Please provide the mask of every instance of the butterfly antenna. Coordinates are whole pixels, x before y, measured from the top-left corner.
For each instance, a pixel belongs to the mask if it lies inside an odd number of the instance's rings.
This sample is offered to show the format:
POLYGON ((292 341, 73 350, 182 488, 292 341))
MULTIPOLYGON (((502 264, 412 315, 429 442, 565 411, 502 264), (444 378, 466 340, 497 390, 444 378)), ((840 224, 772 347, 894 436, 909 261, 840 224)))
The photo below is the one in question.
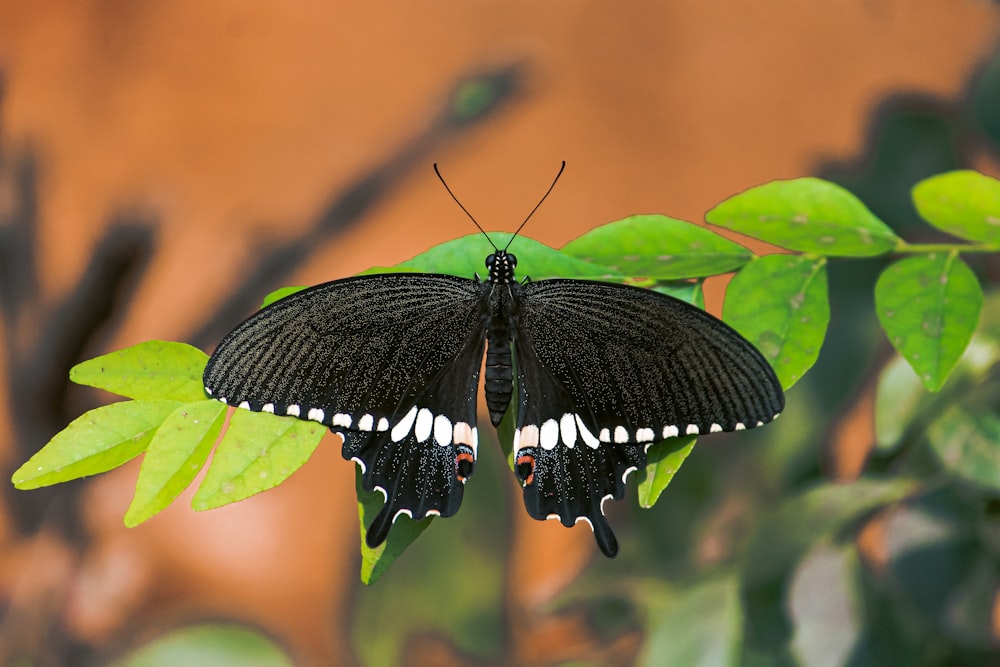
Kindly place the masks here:
POLYGON ((564 159, 559 170, 548 189, 539 201, 527 216, 511 237, 504 249, 505 251, 517 235, 545 200, 554 188, 564 170, 567 162, 564 159))
POLYGON ((448 193, 457 204, 486 238, 492 247, 497 250, 496 246, 485 231, 472 215, 460 201, 450 188, 443 177, 438 167, 437 163, 433 163, 433 167, 436 174, 448 193))

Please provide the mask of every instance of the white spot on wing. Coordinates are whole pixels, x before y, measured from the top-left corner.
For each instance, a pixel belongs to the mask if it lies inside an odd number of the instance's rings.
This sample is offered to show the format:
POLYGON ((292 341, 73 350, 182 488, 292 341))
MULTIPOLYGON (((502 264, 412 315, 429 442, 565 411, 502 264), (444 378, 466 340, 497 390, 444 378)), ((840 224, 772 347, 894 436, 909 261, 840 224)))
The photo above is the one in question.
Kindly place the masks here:
POLYGON ((396 425, 392 427, 390 434, 393 441, 398 442, 407 436, 411 429, 415 420, 417 413, 417 409, 414 405, 396 425))
POLYGON ((275 410, 275 407, 273 403, 267 403, 262 406, 261 411, 267 413, 273 414, 275 410))
POLYGON ((242 409, 250 410, 250 406, 249 402, 245 401, 242 402, 237 406, 242 409))
POLYGON ((576 423, 573 413, 565 413, 560 420, 560 434, 562 442, 569 448, 573 448, 575 446, 577 434, 576 423))
POLYGON ((377 431, 383 432, 389 430, 389 422, 387 418, 383 417, 380 418, 376 427, 377 431))
MULTIPOLYGON (((627 480, 630 475, 639 469, 635 466, 630 466, 623 472, 622 476, 622 480, 623 484, 627 483, 627 480)), ((602 511, 603 513, 603 508, 602 511)))
POLYGON ((357 457, 352 457, 350 461, 357 463, 360 468, 361 473, 364 474, 367 468, 363 460, 357 457))
POLYGON ((211 397, 213 394, 213 390, 206 385, 205 384, 204 389, 207 395, 211 397))
POLYGON ((324 419, 325 415, 324 410, 319 408, 313 408, 308 411, 307 419, 321 423, 322 423, 324 419))
POLYGON ((737 422, 735 425, 734 430, 739 431, 745 430, 746 428, 745 424, 741 422, 737 422))
POLYGON ((607 500, 611 500, 614 498, 613 494, 608 494, 601 498, 600 509, 602 515, 605 515, 605 511, 604 506, 607 500))
POLYGON ((450 420, 444 415, 437 415, 434 419, 434 438, 437 443, 443 446, 447 446, 451 445, 453 428, 450 420))
POLYGON ((599 435, 598 437, 600 442, 610 443, 611 439, 610 430, 607 428, 603 428, 599 431, 599 435))
POLYGON ((295 417, 299 417, 301 413, 300 406, 296 404, 292 404, 287 407, 285 411, 286 415, 295 417))
POLYGON ((636 431, 636 442, 652 442, 654 439, 654 431, 650 428, 641 428, 636 431))
POLYGON ((589 518, 581 515, 577 517, 574 521, 574 525, 579 523, 584 520, 590 527, 593 533, 594 528, 593 524, 589 518))
POLYGON ((589 448, 596 449, 600 446, 600 442, 587 428, 579 415, 575 415, 576 423, 580 436, 589 448))
POLYGON ((554 419, 550 419, 542 424, 540 431, 540 443, 542 448, 546 450, 552 450, 558 442, 559 436, 559 425, 554 419))
MULTIPOLYGON (((331 420, 331 424, 334 426, 340 426, 348 429, 352 423, 352 418, 349 414, 341 413, 335 413, 331 420)), ((371 415, 364 415, 359 422, 358 427, 361 430, 370 430, 371 419, 371 415), (367 417, 368 428, 365 427, 366 422, 365 421, 367 417)))
POLYGON ((718 432, 722 432, 723 430, 722 426, 716 423, 712 423, 710 426, 709 432, 712 433, 718 432))
POLYGON ((685 433, 688 435, 695 435, 699 434, 699 427, 694 424, 689 424, 686 429, 685 433))
POLYGON ((430 437, 433 426, 434 416, 428 408, 421 408, 417 414, 414 432, 417 442, 424 442, 430 437))
POLYGON ((458 422, 454 424, 453 433, 453 440, 455 444, 463 444, 469 446, 473 451, 475 457, 477 453, 478 443, 478 433, 476 428, 465 422, 458 422))
POLYGON ((533 448, 538 446, 540 433, 539 429, 536 425, 530 424, 522 427, 519 431, 521 435, 520 436, 519 448, 533 448))
POLYGON ((439 517, 442 515, 441 514, 440 510, 434 509, 430 509, 425 511, 425 516, 434 516, 439 517))
POLYGON ((373 489, 383 495, 384 502, 387 502, 388 498, 388 495, 386 490, 384 487, 376 485, 373 489))
POLYGON ((663 438, 667 438, 676 437, 680 435, 679 428, 675 425, 668 425, 663 428, 663 438))
POLYGON ((627 431, 624 426, 615 426, 614 437, 614 443, 627 443, 629 440, 629 436, 627 431))
POLYGON ((392 519, 392 523, 395 523, 397 519, 401 516, 405 515, 412 519, 413 514, 411 510, 406 508, 402 508, 396 512, 392 519))

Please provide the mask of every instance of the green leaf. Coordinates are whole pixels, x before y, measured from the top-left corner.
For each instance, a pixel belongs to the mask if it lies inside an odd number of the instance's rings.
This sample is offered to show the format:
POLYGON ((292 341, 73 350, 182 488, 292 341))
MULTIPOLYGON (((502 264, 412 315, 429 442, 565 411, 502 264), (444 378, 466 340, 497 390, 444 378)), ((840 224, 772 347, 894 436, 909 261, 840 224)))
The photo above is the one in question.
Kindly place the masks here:
MULTIPOLYGON (((554 277, 604 279, 621 279, 622 275, 605 267, 571 257, 525 236, 518 235, 509 251, 516 255, 518 262, 517 266, 520 277, 528 276, 535 280, 554 277)), ((493 250, 481 234, 472 234, 437 246, 400 264, 398 268, 471 277, 476 274, 484 275, 486 271, 484 259, 493 250)), ((505 232, 491 232, 489 237, 502 249, 513 235, 505 232)))
POLYGON ((703 284, 700 280, 696 282, 677 282, 657 284, 646 288, 679 299, 703 309, 705 308, 704 299, 703 284))
POLYGON ((922 217, 937 228, 960 238, 997 244, 1000 240, 1000 181, 974 171, 962 170, 941 174, 921 181, 912 189, 912 197, 917 210, 922 217))
POLYGON ((927 433, 928 440, 944 466, 952 473, 963 479, 993 492, 1000 491, 1000 418, 991 405, 964 405, 956 404, 951 406, 929 426, 927 433))
POLYGON ((207 473, 192 501, 192 507, 197 511, 203 511, 238 501, 278 485, 286 479, 307 461, 325 433, 326 427, 315 422, 238 409, 233 414, 226 432, 219 444, 207 473))
POLYGON ((828 539, 860 516, 880 508, 900 502, 920 489, 919 482, 902 478, 885 480, 861 479, 849 484, 823 484, 789 498, 779 507, 758 521, 743 556, 743 597, 748 625, 746 636, 752 638, 757 650, 764 652, 785 646, 792 636, 791 624, 787 616, 787 589, 796 566, 820 539, 828 539))
POLYGON ((374 549, 369 548, 365 540, 367 531, 384 504, 384 496, 378 492, 368 492, 362 486, 362 474, 359 467, 356 467, 356 485, 361 533, 361 552, 362 556, 361 581, 367 585, 374 584, 389 568, 394 561, 431 523, 432 517, 416 521, 404 515, 397 518, 392 525, 386 541, 374 549))
POLYGON ((205 400, 180 406, 169 415, 157 431, 147 449, 138 476, 134 498, 124 517, 125 526, 132 527, 139 524, 166 508, 191 482, 202 468, 221 430, 226 415, 226 405, 214 400, 205 400))
POLYGON ((651 508, 658 500, 692 450, 697 439, 697 436, 684 436, 677 438, 672 438, 657 443, 650 447, 647 453, 647 466, 639 473, 638 498, 639 505, 644 508, 651 508))
POLYGON ((12 482, 16 488, 24 490, 46 486, 108 471, 132 459, 146 449, 158 427, 182 403, 167 400, 118 402, 88 411, 61 431, 12 475, 12 482))
MULTIPOLYGON (((896 355, 885 367, 880 375, 875 402, 875 423, 876 445, 880 453, 887 454, 895 450, 913 429, 920 429, 921 434, 931 418, 957 398, 947 392, 933 394, 929 392, 913 369, 903 357, 896 355)), ((980 335, 986 331, 981 322, 980 330, 973 337, 952 373, 949 387, 960 396, 971 386, 980 384, 993 366, 1000 360, 1000 344, 988 335, 980 335)))
POLYGON ((860 582, 861 563, 855 545, 835 546, 822 540, 799 563, 789 585, 788 608, 794 627, 794 635, 791 640, 791 651, 799 660, 799 664, 814 667, 837 667, 850 664, 851 653, 861 637, 865 627, 860 582))
POLYGON ((737 273, 728 286, 723 309, 723 319, 754 344, 771 364, 785 389, 791 387, 816 361, 826 333, 830 318, 825 259, 821 257, 774 254, 757 258, 737 273))
POLYGON ((809 177, 791 180, 775 181, 749 189, 722 202, 705 214, 708 222, 788 249, 830 256, 877 256, 891 251, 902 241, 856 197, 844 188, 824 180, 809 177))
POLYGON ((561 251, 573 257, 598 264, 630 276, 644 276, 660 279, 673 279, 709 276, 729 272, 746 264, 753 256, 749 250, 711 231, 693 224, 661 215, 636 215, 598 227, 563 246, 561 251))
POLYGON ((310 286, 286 286, 273 291, 267 294, 264 299, 261 306, 262 309, 286 297, 303 290, 307 289, 310 286))
POLYGON ((888 454, 901 444, 914 419, 918 418, 930 402, 931 397, 907 361, 902 356, 895 356, 882 371, 876 391, 875 412, 875 421, 876 447, 882 454, 888 454))
POLYGON ((738 664, 742 639, 743 612, 737 578, 731 575, 700 582, 682 591, 663 611, 652 616, 649 637, 637 663, 642 667, 678 666, 689 667, 731 667, 738 664))
POLYGON ((145 342, 82 362, 71 369, 69 378, 75 383, 94 387, 136 400, 158 400, 162 399, 189 402, 206 399, 202 376, 208 358, 204 352, 187 344, 155 340, 145 342))
POLYGON ((911 365, 929 390, 938 391, 943 385, 965 349, 977 325, 983 299, 977 278, 955 251, 903 259, 888 267, 879 278, 875 290, 876 310, 879 320, 891 343, 911 365))

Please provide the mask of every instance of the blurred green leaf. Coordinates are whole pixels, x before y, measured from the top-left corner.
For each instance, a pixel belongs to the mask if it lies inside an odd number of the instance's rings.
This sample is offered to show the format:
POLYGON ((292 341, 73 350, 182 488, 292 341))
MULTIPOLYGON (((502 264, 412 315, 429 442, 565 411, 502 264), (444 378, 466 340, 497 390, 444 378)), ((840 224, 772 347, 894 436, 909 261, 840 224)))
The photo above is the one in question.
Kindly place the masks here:
POLYGON ((562 252, 573 257, 595 263, 630 276, 643 276, 659 279, 674 279, 709 276, 729 272, 746 264, 754 256, 749 250, 711 231, 688 222, 661 215, 636 215, 600 226, 569 242, 561 248, 562 252))
POLYGON ((207 473, 192 501, 192 507, 197 511, 203 511, 241 500, 280 484, 308 460, 326 431, 326 427, 320 424, 295 418, 238 409, 233 412, 226 433, 218 445, 207 473))
POLYGON ((983 298, 976 276, 955 252, 912 257, 895 262, 882 273, 875 287, 876 309, 878 318, 891 343, 913 367, 929 390, 938 391, 944 384, 966 347, 977 325, 983 298))
POLYGON ((740 602, 738 581, 732 575, 704 581, 680 592, 663 613, 651 622, 649 633, 638 662, 641 667, 731 667, 738 664, 742 639, 743 610, 740 602))
POLYGON ((921 488, 919 481, 900 478, 882 480, 861 479, 849 484, 821 484, 803 493, 789 496, 778 508, 764 515, 758 520, 743 555, 742 562, 745 611, 748 625, 747 634, 756 645, 752 650, 759 654, 783 655, 792 636, 792 625, 787 616, 786 598, 791 577, 800 562, 819 540, 828 538, 862 515, 903 500, 921 488))
POLYGON ((293 663, 289 657, 269 639, 250 629, 232 625, 204 624, 170 630, 137 648, 126 657, 113 663, 113 667, 174 667, 181 665, 222 667, 292 667, 293 663))
POLYGON ((964 479, 994 492, 1000 491, 1000 417, 993 406, 982 406, 955 404, 947 408, 929 427, 927 433, 931 445, 947 470, 964 479))
POLYGON ((677 438, 672 438, 656 443, 650 447, 647 453, 647 466, 639 472, 638 499, 639 505, 644 508, 651 508, 658 500, 694 447, 697 436, 684 436, 677 438))
POLYGON ((360 468, 356 466, 356 486, 361 532, 361 550, 362 560, 360 576, 362 583, 369 585, 374 584, 389 568, 392 564, 431 524, 433 517, 429 517, 416 521, 405 515, 399 516, 393 523, 385 542, 373 549, 366 544, 366 534, 376 516, 380 512, 385 500, 382 493, 366 491, 362 485, 362 475, 360 468))
POLYGON ((145 342, 82 362, 71 369, 69 378, 75 383, 98 388, 126 397, 141 400, 168 400, 191 402, 206 399, 202 377, 208 358, 204 352, 187 344, 155 340, 145 342))
POLYGON ((920 215, 931 224, 943 231, 963 239, 1000 244, 1000 181, 977 172, 968 170, 960 170, 937 175, 919 182, 912 190, 913 201, 920 215))
POLYGON ((829 323, 829 307, 825 258, 782 254, 773 254, 757 258, 737 273, 728 286, 723 309, 723 319, 757 347, 774 368, 784 388, 790 388, 816 361, 829 323))
POLYGON ((794 627, 794 634, 791 640, 791 651, 802 664, 811 667, 838 667, 849 664, 849 658, 864 628, 864 621, 859 579, 861 565, 854 545, 838 546, 820 540, 798 564, 789 586, 788 605, 790 618, 794 627))
POLYGON ((985 555, 975 541, 975 533, 980 529, 972 521, 967 503, 959 501, 946 489, 940 492, 927 494, 902 505, 887 516, 883 529, 886 564, 893 581, 898 582, 895 603, 898 608, 906 605, 908 613, 919 614, 927 628, 938 631, 945 625, 945 609, 969 575, 978 560, 985 555))
POLYGON ((900 356, 895 356, 882 371, 876 391, 875 412, 876 447, 883 453, 888 453, 901 443, 902 438, 913 421, 921 412, 921 408, 927 404, 930 396, 918 377, 906 360, 900 356))
POLYGON ((808 177, 767 183, 742 192, 720 203, 705 215, 708 222, 787 249, 829 256, 877 256, 891 251, 901 240, 855 196, 843 188, 828 181, 808 177))
MULTIPOLYGON (((953 401, 956 397, 930 393, 905 359, 897 355, 886 365, 881 374, 876 392, 875 411, 876 447, 883 453, 889 453, 899 445, 914 422, 921 421, 925 424, 940 411, 942 404, 953 401)), ((977 333, 973 337, 952 373, 950 387, 961 379, 967 384, 978 384, 991 367, 1000 360, 1000 345, 989 337, 977 333)), ((959 387, 958 392, 965 390, 959 387)))
POLYGON ((206 400, 183 405, 174 410, 164 421, 152 439, 146 451, 136 484, 135 494, 124 518, 125 526, 132 527, 143 522, 170 505, 191 482, 202 468, 221 430, 226 412, 226 405, 214 400, 206 400))
POLYGON ((997 592, 1000 588, 1000 584, 995 561, 986 554, 982 554, 965 573, 961 581, 953 588, 944 611, 944 626, 948 634, 963 644, 979 650, 995 650, 997 645, 996 629, 994 624, 997 592))
POLYGON ((130 460, 145 450, 160 425, 182 403, 168 400, 135 400, 115 403, 88 411, 54 436, 51 440, 12 475, 12 482, 16 488, 24 490, 46 486, 108 471, 130 460))

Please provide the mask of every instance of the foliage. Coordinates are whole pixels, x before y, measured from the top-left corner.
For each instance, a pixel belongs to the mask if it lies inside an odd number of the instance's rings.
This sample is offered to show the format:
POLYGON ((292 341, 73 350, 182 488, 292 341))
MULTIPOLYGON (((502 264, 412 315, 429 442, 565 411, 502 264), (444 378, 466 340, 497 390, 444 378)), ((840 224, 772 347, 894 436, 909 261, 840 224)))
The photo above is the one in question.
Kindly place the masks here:
MULTIPOLYGON (((722 317, 761 349, 787 389, 800 380, 820 356, 830 319, 828 271, 834 262, 881 262, 874 292, 877 318, 902 360, 887 365, 877 391, 878 442, 868 476, 849 486, 821 484, 783 502, 750 536, 738 575, 714 577, 676 597, 662 619, 689 614, 707 601, 722 600, 719 623, 742 625, 748 632, 726 632, 734 643, 719 648, 718 658, 693 659, 689 664, 733 664, 734 656, 751 664, 794 664, 817 651, 825 629, 841 637, 848 656, 869 650, 857 618, 894 613, 864 581, 868 575, 851 537, 863 518, 897 506, 883 523, 893 540, 885 564, 938 609, 936 618, 890 618, 902 633, 933 626, 935 632, 954 632, 986 647, 990 629, 966 623, 983 604, 982 585, 996 586, 996 538, 973 519, 968 526, 946 526, 944 544, 978 541, 986 554, 966 565, 967 576, 936 592, 907 579, 907 565, 935 546, 921 535, 941 528, 933 522, 941 504, 964 503, 989 523, 991 500, 1000 490, 1000 420, 998 416, 1000 333, 997 303, 977 329, 984 296, 966 257, 1000 251, 1000 183, 975 172, 955 171, 926 179, 913 187, 913 204, 928 224, 970 243, 907 244, 848 191, 815 177, 772 182, 733 196, 706 213, 708 223, 787 250, 760 256, 702 226, 658 215, 635 216, 599 227, 556 250, 520 235, 514 243, 520 265, 535 279, 556 276, 625 282, 662 290, 700 304, 703 278, 734 271, 722 317), (798 622, 816 602, 815 577, 851 583, 824 611, 844 624, 812 629, 798 622)), ((205 398, 200 378, 207 356, 190 346, 153 341, 84 362, 73 369, 72 380, 134 399, 92 410, 72 423, 12 475, 16 488, 29 489, 103 472, 145 453, 126 524, 137 525, 168 506, 203 468, 214 444, 216 453, 192 504, 197 511, 221 506, 278 485, 307 461, 323 434, 322 426, 291 418, 236 410, 220 440, 226 407, 205 398)), ((392 269, 470 275, 479 269, 486 241, 472 234, 434 248, 392 269)), ((652 508, 690 454, 696 439, 688 437, 657 444, 639 484, 639 505, 652 508)), ((364 554, 362 580, 373 583, 429 523, 402 519, 381 548, 364 554)), ((359 511, 363 531, 382 498, 359 489, 359 511)), ((501 439, 509 446, 510 428, 501 428, 501 439)), ((510 234, 491 235, 501 247, 510 234)))

